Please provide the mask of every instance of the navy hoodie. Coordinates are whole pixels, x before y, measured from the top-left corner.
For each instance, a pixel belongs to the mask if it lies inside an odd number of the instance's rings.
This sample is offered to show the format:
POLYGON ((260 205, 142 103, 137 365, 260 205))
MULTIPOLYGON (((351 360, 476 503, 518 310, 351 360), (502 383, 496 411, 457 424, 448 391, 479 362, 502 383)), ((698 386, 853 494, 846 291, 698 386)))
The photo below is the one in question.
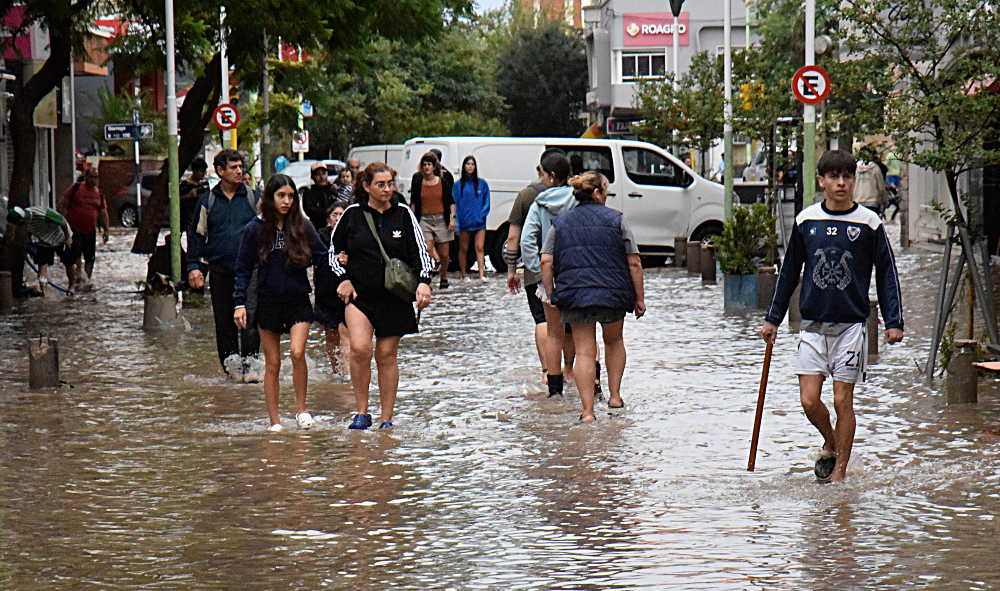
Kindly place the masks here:
MULTIPOLYGON (((277 236, 272 251, 265 261, 261 261, 259 253, 263 223, 260 217, 255 217, 244 229, 237 262, 234 298, 236 306, 244 305, 251 276, 255 266, 258 268, 256 290, 258 302, 281 302, 290 301, 306 296, 312 291, 305 267, 288 267, 283 232, 276 229, 277 236)), ((311 221, 304 220, 313 265, 326 265, 327 251, 311 221)))

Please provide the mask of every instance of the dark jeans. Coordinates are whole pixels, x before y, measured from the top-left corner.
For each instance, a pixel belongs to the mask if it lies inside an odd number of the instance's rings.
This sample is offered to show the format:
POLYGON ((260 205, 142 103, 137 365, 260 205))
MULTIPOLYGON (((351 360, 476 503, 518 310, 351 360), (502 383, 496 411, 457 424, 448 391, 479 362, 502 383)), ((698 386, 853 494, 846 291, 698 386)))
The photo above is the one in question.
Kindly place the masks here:
MULTIPOLYGON (((225 369, 224 360, 232 354, 240 354, 243 358, 259 355, 260 339, 255 319, 256 305, 256 294, 254 289, 248 290, 248 296, 245 303, 247 312, 247 328, 243 330, 241 336, 234 320, 235 303, 234 299, 235 275, 211 270, 209 278, 219 360, 225 369)), ((255 286, 256 271, 250 285, 255 286)))

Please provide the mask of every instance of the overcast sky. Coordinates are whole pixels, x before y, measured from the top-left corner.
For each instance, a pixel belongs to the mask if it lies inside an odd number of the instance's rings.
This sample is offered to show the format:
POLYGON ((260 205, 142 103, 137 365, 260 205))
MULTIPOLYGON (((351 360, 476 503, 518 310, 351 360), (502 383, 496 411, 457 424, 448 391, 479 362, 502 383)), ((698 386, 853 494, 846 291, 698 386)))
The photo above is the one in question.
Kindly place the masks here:
POLYGON ((503 6, 503 0, 475 0, 476 4, 476 13, 482 13, 488 10, 495 9, 499 8, 503 6))

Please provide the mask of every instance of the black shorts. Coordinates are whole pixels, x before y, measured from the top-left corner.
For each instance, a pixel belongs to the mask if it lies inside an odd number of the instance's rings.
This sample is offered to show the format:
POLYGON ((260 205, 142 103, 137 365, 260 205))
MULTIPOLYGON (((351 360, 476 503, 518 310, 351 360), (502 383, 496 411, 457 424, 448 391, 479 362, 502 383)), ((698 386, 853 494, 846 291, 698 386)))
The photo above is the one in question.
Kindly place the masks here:
POLYGON ((331 301, 321 301, 318 297, 314 309, 314 320, 326 328, 336 330, 340 324, 344 323, 344 314, 345 306, 340 298, 335 298, 331 301))
POLYGON ((93 263, 96 258, 96 238, 97 236, 96 231, 88 234, 80 232, 74 232, 72 238, 72 245, 69 247, 63 247, 59 254, 60 260, 67 266, 75 264, 82 254, 86 263, 93 263))
POLYGON ((313 309, 308 296, 304 295, 293 300, 278 302, 258 300, 256 311, 256 321, 258 328, 280 334, 289 333, 292 326, 299 323, 311 323, 313 319, 313 309))
POLYGON ((31 257, 35 265, 40 267, 54 264, 56 248, 44 246, 36 243, 29 243, 27 246, 27 251, 31 257))
POLYGON ((523 288, 527 296, 530 311, 536 325, 546 323, 546 319, 543 304, 536 294, 537 286, 540 284, 527 285, 523 288))
POLYGON ((374 328, 375 337, 391 337, 417 333, 418 329, 413 304, 402 300, 386 290, 374 296, 359 297, 350 302, 365 315, 374 328))

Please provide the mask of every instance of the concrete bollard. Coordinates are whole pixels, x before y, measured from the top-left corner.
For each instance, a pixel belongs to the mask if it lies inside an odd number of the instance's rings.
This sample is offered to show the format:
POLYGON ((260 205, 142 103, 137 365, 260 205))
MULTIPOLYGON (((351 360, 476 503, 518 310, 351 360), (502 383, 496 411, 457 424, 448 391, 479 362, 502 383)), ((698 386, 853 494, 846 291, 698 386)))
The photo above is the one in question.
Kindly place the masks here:
POLYGON ((976 403, 978 398, 977 370, 973 365, 977 357, 976 353, 978 345, 977 341, 971 340, 955 340, 952 347, 952 355, 947 368, 948 375, 947 398, 947 404, 957 404, 976 403))
POLYGON ((716 285, 716 262, 714 258, 714 246, 707 244, 701 247, 700 261, 702 285, 716 285))
POLYGON ((171 330, 182 326, 176 306, 178 298, 173 293, 164 295, 148 295, 143 297, 144 303, 143 330, 171 330))
POLYGON ((10 271, 0 271, 0 315, 7 315, 11 314, 13 305, 12 277, 10 271))
POLYGON ((868 343, 867 342, 868 351, 867 360, 869 365, 878 363, 879 359, 879 346, 878 315, 878 304, 877 300, 870 299, 870 309, 869 314, 866 320, 866 328, 868 343))
POLYGON ((776 286, 777 279, 776 268, 772 267, 764 267, 758 268, 757 295, 757 307, 762 310, 768 310, 772 302, 776 286))
POLYGON ((793 292, 790 301, 788 311, 788 317, 789 331, 792 333, 799 333, 802 319, 799 302, 800 301, 801 283, 800 283, 793 292))
POLYGON ((674 243, 674 250, 673 267, 684 267, 686 263, 687 245, 687 236, 680 236, 675 238, 674 243))
POLYGON ((29 340, 29 388, 33 390, 48 388, 55 388, 59 386, 59 367, 58 340, 47 337, 41 337, 29 340))
POLYGON ((700 276, 701 274, 700 256, 701 250, 701 243, 690 241, 687 243, 686 256, 687 276, 700 276))

